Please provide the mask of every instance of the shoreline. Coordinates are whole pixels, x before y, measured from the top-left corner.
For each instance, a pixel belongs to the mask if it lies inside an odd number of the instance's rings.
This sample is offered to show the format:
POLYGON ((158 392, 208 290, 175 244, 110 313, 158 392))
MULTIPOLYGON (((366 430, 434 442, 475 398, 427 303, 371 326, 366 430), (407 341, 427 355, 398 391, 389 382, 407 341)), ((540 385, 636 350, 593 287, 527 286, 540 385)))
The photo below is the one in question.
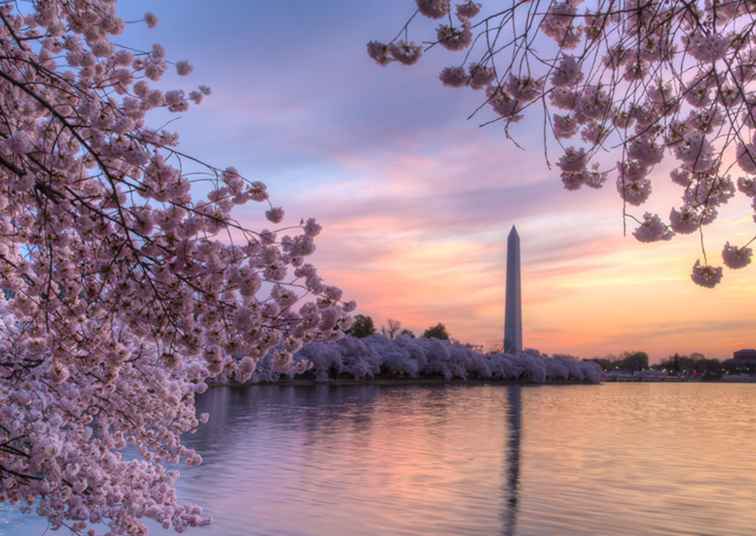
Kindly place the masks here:
POLYGON ((440 377, 418 378, 379 378, 368 379, 336 378, 326 380, 306 379, 284 379, 272 382, 260 382, 243 384, 233 383, 212 383, 209 387, 229 387, 236 388, 254 386, 270 386, 303 387, 330 386, 350 386, 367 385, 390 386, 439 385, 457 386, 504 385, 535 386, 553 386, 596 385, 620 383, 652 383, 739 384, 756 383, 756 378, 722 379, 710 379, 706 380, 696 379, 604 379, 598 384, 589 382, 564 380, 539 383, 529 381, 482 379, 464 379, 456 378, 448 380, 440 377))
POLYGON ((722 379, 640 379, 605 379, 600 383, 690 383, 705 384, 709 383, 726 384, 756 383, 756 377, 752 378, 722 379))
POLYGON ((482 379, 464 379, 456 378, 448 380, 440 377, 430 377, 428 378, 378 378, 366 379, 338 378, 325 380, 307 379, 289 379, 270 382, 262 382, 242 384, 232 383, 222 383, 212 384, 211 387, 236 387, 259 386, 300 386, 304 387, 321 386, 344 386, 367 385, 392 386, 435 385, 461 386, 468 385, 508 385, 531 386, 555 386, 578 385, 601 385, 595 383, 580 381, 568 381, 568 380, 539 383, 529 381, 482 379))

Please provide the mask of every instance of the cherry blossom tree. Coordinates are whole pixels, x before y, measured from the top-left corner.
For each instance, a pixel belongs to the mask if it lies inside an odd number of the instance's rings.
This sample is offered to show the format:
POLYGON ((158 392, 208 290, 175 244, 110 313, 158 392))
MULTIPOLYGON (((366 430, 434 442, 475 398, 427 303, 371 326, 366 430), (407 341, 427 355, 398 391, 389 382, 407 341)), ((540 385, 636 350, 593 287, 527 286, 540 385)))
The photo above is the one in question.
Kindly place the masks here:
MULTIPOLYGON (((200 463, 200 455, 182 445, 180 435, 195 430, 207 416, 195 414, 194 398, 215 378, 249 379, 264 356, 280 371, 293 367, 292 355, 304 342, 337 338, 349 325, 353 303, 343 303, 340 289, 325 284, 307 258, 321 227, 312 219, 287 227, 252 230, 231 215, 234 207, 257 204, 274 227, 284 219, 284 209, 271 205, 265 184, 247 179, 232 166, 221 169, 179 151, 176 133, 148 126, 150 111, 184 112, 211 93, 204 85, 190 91, 158 88, 157 83, 169 68, 185 76, 193 70, 187 61, 170 62, 160 44, 144 52, 120 46, 116 40, 128 24, 118 16, 114 0, 41 0, 31 3, 0 1, 0 283, 6 298, 0 302, 0 501, 37 511, 55 528, 65 526, 77 533, 95 534, 94 526, 106 527, 110 534, 145 534, 144 517, 179 531, 208 522, 197 507, 176 503, 176 473, 165 464, 200 463)), ((149 13, 139 23, 154 28, 158 19, 149 13)))
MULTIPOLYGON (((545 383, 565 381, 600 383, 601 369, 596 363, 583 361, 564 355, 554 355, 550 357, 535 350, 529 350, 516 354, 509 354, 501 352, 483 353, 482 348, 435 337, 424 337, 416 338, 411 335, 399 334, 391 338, 385 335, 372 335, 360 338, 348 336, 334 342, 323 343, 315 342, 305 345, 293 358, 308 365, 307 375, 319 382, 326 382, 334 378, 350 377, 356 380, 369 380, 377 377, 392 378, 441 378, 445 380, 484 380, 488 381, 545 383)), ((282 375, 270 371, 269 367, 263 366, 255 374, 252 381, 273 382, 279 381, 282 375)), ((290 372, 287 377, 293 377, 290 372)))
MULTIPOLYGON (((452 5, 450 0, 416 0, 416 9, 390 42, 370 41, 366 51, 380 66, 395 63, 414 66, 428 50, 442 48, 454 53, 452 65, 439 72, 440 83, 453 88, 468 87, 482 92, 482 104, 469 115, 472 119, 490 108, 494 118, 481 120, 482 126, 498 122, 511 140, 511 127, 529 114, 541 114, 546 163, 551 164, 549 152, 555 146, 559 153, 557 164, 565 189, 601 188, 611 175, 623 204, 623 223, 637 222, 633 235, 643 243, 670 239, 676 234, 700 233, 701 256, 692 269, 692 280, 701 286, 714 287, 722 279, 722 267, 705 253, 703 229, 717 218, 720 208, 735 196, 748 199, 756 219, 756 4, 751 0, 504 0, 487 2, 488 14, 473 0, 452 5), (681 204, 671 208, 667 222, 656 214, 633 215, 631 208, 640 206, 652 195, 654 173, 667 154, 676 163, 668 178, 682 189, 681 204), (421 16, 437 21, 435 35, 421 42, 410 41, 410 30, 416 31, 421 16)), ((741 269, 751 262, 753 237, 747 244, 724 244, 722 260, 729 269, 741 269)))

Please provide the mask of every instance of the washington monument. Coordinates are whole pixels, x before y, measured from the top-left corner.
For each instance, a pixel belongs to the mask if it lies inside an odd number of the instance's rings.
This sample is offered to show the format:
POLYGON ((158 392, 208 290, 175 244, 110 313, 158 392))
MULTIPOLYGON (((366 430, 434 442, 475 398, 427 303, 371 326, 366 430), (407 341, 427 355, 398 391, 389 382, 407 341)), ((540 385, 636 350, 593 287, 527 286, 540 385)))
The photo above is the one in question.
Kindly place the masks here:
POLYGON ((522 330, 521 284, 520 269, 520 239, 514 225, 509 234, 507 244, 506 294, 504 351, 508 353, 518 353, 523 351, 522 330))

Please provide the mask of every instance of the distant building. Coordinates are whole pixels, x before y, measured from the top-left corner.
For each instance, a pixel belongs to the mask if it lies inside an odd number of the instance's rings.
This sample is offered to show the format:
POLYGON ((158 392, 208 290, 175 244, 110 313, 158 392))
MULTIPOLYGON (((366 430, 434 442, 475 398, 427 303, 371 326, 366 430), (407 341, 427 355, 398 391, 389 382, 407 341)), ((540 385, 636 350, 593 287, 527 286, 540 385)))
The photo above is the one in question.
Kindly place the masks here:
POLYGON ((725 361, 722 365, 729 370, 740 372, 748 372, 752 373, 756 372, 756 349, 741 349, 733 353, 733 358, 725 361))
POLYGON ((744 349, 733 352, 733 359, 738 360, 756 360, 756 349, 744 349))
POLYGON ((756 349, 743 349, 734 352, 732 362, 737 365, 750 366, 756 366, 756 349))

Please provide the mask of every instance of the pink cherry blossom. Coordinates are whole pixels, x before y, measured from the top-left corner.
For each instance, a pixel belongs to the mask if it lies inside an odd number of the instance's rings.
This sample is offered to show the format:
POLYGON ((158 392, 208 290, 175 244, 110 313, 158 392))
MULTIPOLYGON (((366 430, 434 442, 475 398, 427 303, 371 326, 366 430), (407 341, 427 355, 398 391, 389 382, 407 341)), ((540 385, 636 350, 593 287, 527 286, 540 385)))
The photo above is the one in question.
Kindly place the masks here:
POLYGON ((303 228, 306 235, 310 237, 314 237, 318 235, 321 230, 321 226, 317 223, 315 219, 309 218, 305 223, 304 228, 303 228))
MULTIPOLYGON (((6 186, 0 196, 0 284, 7 298, 0 299, 0 501, 33 509, 55 529, 66 526, 83 535, 94 525, 106 525, 110 535, 146 534, 146 518, 179 532, 209 522, 197 506, 181 504, 176 497, 177 474, 168 464, 198 464, 202 457, 182 443, 182 435, 195 431, 208 417, 196 414, 194 398, 219 379, 250 380, 264 357, 274 354, 277 370, 287 372, 293 364, 291 356, 304 342, 339 339, 354 307, 305 260, 315 251, 320 225, 312 219, 280 229, 252 230, 237 219, 238 208, 265 210, 252 202, 266 202, 268 220, 275 225, 284 219, 284 209, 270 205, 268 188, 231 166, 219 167, 180 152, 177 133, 150 124, 153 109, 162 115, 189 110, 211 93, 209 87, 165 88, 157 84, 173 61, 161 45, 131 52, 119 48, 114 41, 127 26, 113 0, 89 0, 77 3, 54 0, 17 6, 14 2, 1 5, 0 101, 14 104, 1 109, 0 166, 6 186), (304 295, 328 310, 329 325, 296 314, 304 295), (182 163, 190 159, 197 168, 185 173, 182 163), (207 187, 192 186, 199 173, 207 187), (138 455, 126 460, 126 447, 138 455)), ((192 72, 188 61, 174 63, 180 76, 192 72)), ((146 14, 143 21, 151 28, 158 22, 154 15, 146 14)))
POLYGON ((693 282, 703 287, 712 288, 719 284, 722 278, 722 268, 703 264, 702 265, 698 259, 692 268, 691 278, 693 282))
POLYGON ((744 194, 749 197, 756 198, 756 178, 744 177, 740 177, 737 182, 738 189, 744 194))
POLYGON ((558 165, 563 171, 570 172, 581 172, 586 168, 587 162, 587 155, 585 150, 581 148, 577 149, 573 147, 568 147, 563 156, 559 159, 558 165))
POLYGON ((663 223, 658 215, 649 213, 648 212, 644 214, 644 219, 642 223, 632 234, 641 242, 653 242, 663 240, 669 240, 675 235, 667 225, 663 223))
POLYGON ((266 216, 269 221, 273 223, 279 223, 283 220, 284 216, 284 212, 283 208, 279 207, 275 207, 266 211, 266 216))
POLYGON ((554 133, 557 138, 569 138, 574 136, 577 132, 577 122, 573 116, 554 114, 553 119, 552 117, 554 128, 554 133))
POLYGON ((683 38, 685 42, 689 53, 697 59, 703 62, 715 62, 722 59, 727 53, 730 46, 730 36, 717 33, 709 34, 694 31, 683 38))
POLYGON ((452 87, 462 87, 467 84, 468 76, 464 68, 460 67, 445 67, 438 76, 444 85, 452 87))
POLYGON ((728 241, 723 248, 722 255, 725 265, 732 269, 740 269, 750 264, 753 252, 751 248, 747 247, 738 248, 737 246, 732 246, 728 241))
POLYGON ((144 14, 144 19, 146 23, 149 28, 153 28, 157 25, 158 21, 157 17, 152 13, 148 12, 144 14))
POLYGON ((572 89, 554 87, 549 94, 549 101, 555 106, 564 110, 574 110, 577 106, 578 96, 577 92, 572 89))
POLYGON ((673 208, 670 213, 670 226, 674 232, 682 234, 689 234, 697 231, 702 223, 700 215, 692 208, 685 206, 680 209, 673 208))
POLYGON ((495 77, 495 70, 491 67, 482 65, 475 63, 470 65, 469 70, 469 83, 471 88, 475 89, 479 89, 484 87, 493 81, 495 77))
POLYGON ((569 55, 562 56, 558 65, 552 73, 550 80, 554 87, 558 87, 571 86, 577 84, 583 78, 583 74, 574 56, 569 55))
POLYGON ((176 67, 177 73, 181 76, 186 76, 191 73, 193 69, 191 65, 188 61, 183 60, 176 63, 176 67))
POLYGON ((647 200, 651 193, 651 183, 648 179, 642 178, 633 179, 620 176, 617 180, 617 189, 621 197, 629 204, 637 206, 642 204, 647 200))
POLYGON ((743 171, 752 175, 756 175, 756 144, 752 143, 746 144, 742 143, 737 146, 737 162, 743 171))
POLYGON ((535 79, 529 76, 518 76, 510 75, 505 86, 508 92, 517 99, 521 101, 530 101, 538 97, 542 92, 544 84, 544 79, 535 79))
POLYGON ((670 177, 673 182, 681 186, 687 187, 691 184, 692 180, 691 175, 689 171, 683 168, 678 168, 670 171, 670 177))
POLYGON ((442 46, 451 51, 458 51, 466 48, 472 43, 472 34, 469 22, 465 20, 462 24, 461 28, 445 24, 438 27, 436 36, 438 41, 442 46))
POLYGON ((457 17, 461 20, 469 19, 475 17, 480 11, 481 5, 477 3, 472 0, 468 0, 458 5, 457 3, 456 10, 457 17))
POLYGON ((377 63, 381 65, 387 65, 391 60, 389 53, 389 46, 384 43, 376 41, 370 41, 367 45, 367 50, 370 57, 377 63))
POLYGON ((661 162, 663 155, 663 146, 656 144, 650 136, 639 136, 632 141, 628 147, 628 156, 636 160, 643 166, 650 167, 661 162))
POLYGON ((437 19, 445 16, 449 13, 450 7, 450 0, 416 0, 418 11, 427 17, 437 19))
POLYGON ((488 97, 488 101, 491 107, 503 118, 509 121, 514 122, 518 121, 523 117, 520 113, 521 105, 506 89, 500 86, 494 86, 488 85, 486 92, 488 97))
POLYGON ((581 139, 593 146, 600 145, 605 141, 609 133, 607 127, 603 124, 595 121, 591 121, 585 125, 581 131, 581 139))
MULTIPOLYGON (((652 189, 651 178, 659 176, 657 167, 671 162, 669 180, 684 188, 682 209, 671 209, 670 228, 684 234, 714 222, 724 205, 738 195, 753 199, 756 173, 756 107, 752 87, 756 80, 756 41, 752 29, 753 8, 748 1, 714 2, 707 0, 628 0, 622 3, 585 3, 586 9, 578 14, 582 0, 556 0, 537 7, 529 1, 507 2, 496 0, 460 3, 456 10, 461 26, 450 16, 450 2, 426 0, 416 2, 421 14, 443 21, 436 34, 425 39, 432 51, 465 51, 459 67, 446 68, 439 77, 444 85, 487 89, 471 116, 482 116, 479 124, 506 129, 504 139, 515 139, 520 124, 537 125, 544 129, 546 164, 557 161, 564 188, 578 191, 582 186, 601 187, 611 172, 616 178, 617 191, 623 205, 640 206, 664 187, 652 189), (592 171, 594 164, 605 165, 604 153, 615 156, 617 167, 605 172, 592 171), (734 166, 745 175, 738 180, 738 189, 727 175, 734 166), (562 144, 568 137, 575 143, 569 147, 562 144)), ((401 28, 405 35, 418 30, 417 18, 412 15, 401 28)), ((639 233, 642 238, 661 236, 645 228, 639 233)), ((626 206, 621 217, 639 220, 626 206)), ((700 244, 705 259, 704 236, 700 244)))
POLYGON ((590 187, 595 189, 602 188, 608 177, 608 172, 599 170, 599 164, 595 162, 591 164, 589 169, 583 172, 585 184, 590 187))
POLYGON ((401 63, 408 65, 414 65, 419 59, 422 52, 422 48, 414 43, 403 41, 396 42, 389 45, 389 51, 392 57, 401 63))

